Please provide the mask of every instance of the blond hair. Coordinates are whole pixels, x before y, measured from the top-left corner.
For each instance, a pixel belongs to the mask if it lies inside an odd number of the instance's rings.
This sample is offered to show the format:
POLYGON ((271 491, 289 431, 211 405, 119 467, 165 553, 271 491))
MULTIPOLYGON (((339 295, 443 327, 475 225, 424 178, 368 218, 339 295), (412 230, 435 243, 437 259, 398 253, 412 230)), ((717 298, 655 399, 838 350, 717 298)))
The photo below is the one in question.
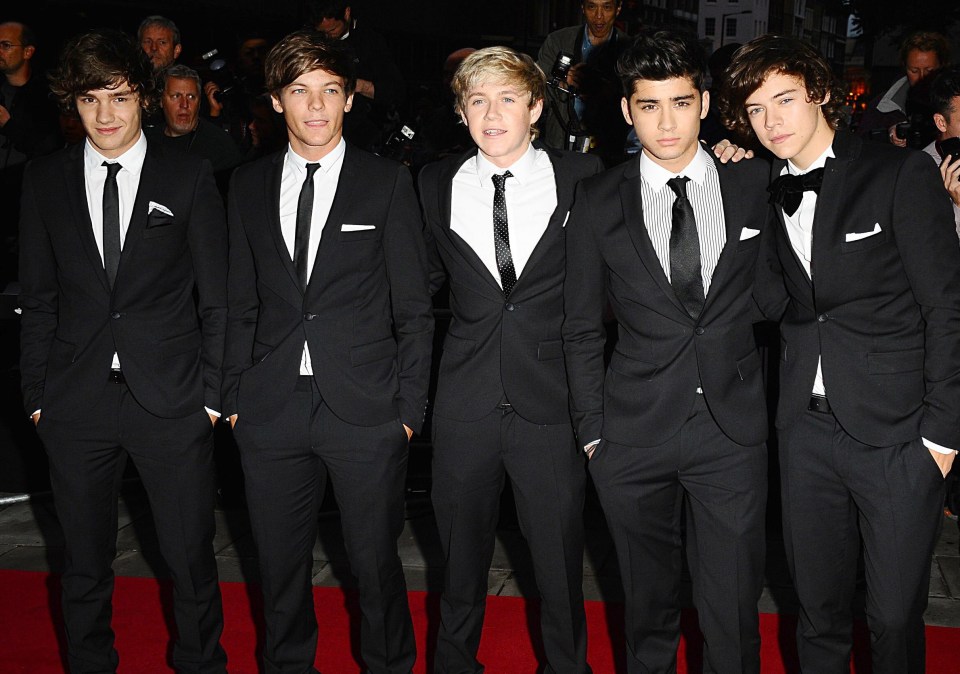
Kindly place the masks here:
POLYGON ((458 114, 462 113, 472 89, 481 83, 490 81, 509 83, 530 94, 529 108, 545 97, 546 79, 544 73, 531 57, 503 46, 493 46, 475 51, 465 58, 455 72, 451 85, 455 98, 455 109, 458 114))

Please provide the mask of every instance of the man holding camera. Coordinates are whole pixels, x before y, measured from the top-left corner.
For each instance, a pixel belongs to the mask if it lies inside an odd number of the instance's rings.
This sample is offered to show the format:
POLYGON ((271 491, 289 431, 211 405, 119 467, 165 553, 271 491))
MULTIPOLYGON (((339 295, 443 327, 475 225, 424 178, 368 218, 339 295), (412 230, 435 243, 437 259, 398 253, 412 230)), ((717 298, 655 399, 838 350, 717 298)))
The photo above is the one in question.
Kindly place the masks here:
POLYGON ((939 33, 921 32, 912 33, 901 46, 900 56, 905 68, 905 75, 898 80, 881 96, 870 103, 859 124, 858 132, 862 137, 880 140, 886 139, 895 146, 921 149, 936 133, 930 123, 928 93, 930 77, 934 72, 949 63, 949 44, 946 38, 939 33))
POLYGON ((617 58, 627 37, 615 28, 614 23, 621 10, 623 0, 583 0, 581 5, 585 21, 583 25, 560 29, 547 36, 539 52, 537 64, 549 76, 541 125, 544 143, 550 147, 597 153, 608 167, 618 164, 624 159, 624 144, 628 129, 620 112, 620 85, 616 73, 617 58))
POLYGON ((922 149, 937 162, 946 189, 952 202, 955 225, 960 237, 960 66, 952 66, 942 70, 931 83, 930 92, 930 100, 933 111, 933 121, 938 131, 938 138, 922 149))

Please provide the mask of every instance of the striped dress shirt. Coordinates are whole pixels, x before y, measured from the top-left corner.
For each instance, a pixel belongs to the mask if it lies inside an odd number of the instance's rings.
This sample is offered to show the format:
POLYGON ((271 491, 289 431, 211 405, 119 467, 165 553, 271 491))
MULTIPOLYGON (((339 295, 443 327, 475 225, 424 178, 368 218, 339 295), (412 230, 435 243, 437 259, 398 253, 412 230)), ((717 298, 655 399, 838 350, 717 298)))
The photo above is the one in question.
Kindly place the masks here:
POLYGON ((684 176, 690 179, 687 185, 687 194, 692 206, 696 220, 701 256, 701 270, 705 297, 709 290, 712 276, 726 241, 726 231, 722 198, 717 170, 712 158, 703 146, 699 146, 696 155, 682 171, 674 173, 660 166, 642 152, 640 157, 641 184, 644 224, 667 279, 671 279, 670 266, 670 237, 672 226, 672 209, 676 196, 666 183, 673 177, 684 176))

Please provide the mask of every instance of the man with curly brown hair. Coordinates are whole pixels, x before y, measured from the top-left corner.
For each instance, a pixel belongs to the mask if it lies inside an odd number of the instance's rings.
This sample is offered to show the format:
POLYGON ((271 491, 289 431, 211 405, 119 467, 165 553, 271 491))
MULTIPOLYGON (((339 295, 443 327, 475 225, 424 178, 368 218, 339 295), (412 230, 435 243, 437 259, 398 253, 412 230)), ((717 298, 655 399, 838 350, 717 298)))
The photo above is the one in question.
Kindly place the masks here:
POLYGON ((943 480, 960 446, 960 351, 955 340, 960 326, 960 249, 938 171, 925 154, 869 142, 842 130, 842 92, 824 58, 807 44, 794 38, 763 36, 740 48, 727 71, 726 112, 728 126, 751 131, 776 157, 771 170, 775 224, 768 231, 755 294, 764 313, 781 323, 781 386, 777 423, 779 442, 784 536, 788 562, 801 605, 797 637, 802 672, 835 673, 848 670, 851 645, 852 603, 861 549, 866 573, 866 608, 875 674, 921 674, 924 670, 924 611, 927 601, 931 559, 944 493, 943 480))
POLYGON ((119 660, 110 623, 120 480, 128 457, 136 465, 150 503, 161 551, 173 582, 173 606, 177 633, 171 657, 178 672, 224 673, 226 656, 219 642, 223 620, 213 547, 215 482, 212 455, 212 428, 220 409, 220 375, 226 319, 226 228, 222 205, 208 162, 182 153, 167 153, 146 139, 141 129, 142 112, 154 104, 155 94, 150 63, 135 41, 121 32, 104 30, 80 35, 65 46, 50 86, 65 111, 80 116, 86 141, 31 163, 26 170, 22 195, 20 265, 22 322, 21 371, 24 402, 48 453, 52 488, 67 551, 62 583, 66 649, 71 673, 116 672, 119 660))

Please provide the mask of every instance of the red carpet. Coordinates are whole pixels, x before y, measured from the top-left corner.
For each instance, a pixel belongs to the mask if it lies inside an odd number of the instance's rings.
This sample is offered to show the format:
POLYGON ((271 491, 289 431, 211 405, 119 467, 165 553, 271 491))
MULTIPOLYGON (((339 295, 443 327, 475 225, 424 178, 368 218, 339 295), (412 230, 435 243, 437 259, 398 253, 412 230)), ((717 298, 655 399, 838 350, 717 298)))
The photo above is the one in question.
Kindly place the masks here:
MULTIPOLYGON (((59 586, 57 577, 35 572, 0 571, 0 673, 51 674, 63 671, 53 614, 59 616, 59 586)), ((120 672, 131 674, 169 673, 173 671, 165 664, 170 634, 163 606, 169 606, 169 587, 154 580, 123 577, 116 582, 114 625, 120 657, 120 672)), ((529 624, 538 622, 535 603, 513 598, 489 597, 480 657, 491 674, 535 673, 539 645, 531 644, 529 624)), ((332 588, 315 588, 321 645, 316 664, 323 674, 354 674, 360 671, 354 655, 359 616, 354 595, 332 588)), ((222 643, 228 654, 230 674, 256 674, 257 627, 247 585, 235 583, 222 583, 226 625, 222 643)), ((588 658, 596 674, 622 672, 622 612, 619 606, 587 601, 590 640, 588 658)), ((792 645, 796 617, 762 614, 761 619, 763 674, 796 672, 792 645)), ((415 673, 427 674, 425 654, 432 655, 436 637, 438 596, 412 591, 410 598, 419 655, 415 673)), ((954 674, 960 670, 957 658, 960 651, 960 629, 927 627, 928 673, 954 674)), ((678 672, 699 672, 700 644, 693 613, 684 615, 684 635, 678 672)), ((869 666, 860 662, 864 659, 866 636, 863 629, 858 632, 854 673, 869 673, 869 666)))

